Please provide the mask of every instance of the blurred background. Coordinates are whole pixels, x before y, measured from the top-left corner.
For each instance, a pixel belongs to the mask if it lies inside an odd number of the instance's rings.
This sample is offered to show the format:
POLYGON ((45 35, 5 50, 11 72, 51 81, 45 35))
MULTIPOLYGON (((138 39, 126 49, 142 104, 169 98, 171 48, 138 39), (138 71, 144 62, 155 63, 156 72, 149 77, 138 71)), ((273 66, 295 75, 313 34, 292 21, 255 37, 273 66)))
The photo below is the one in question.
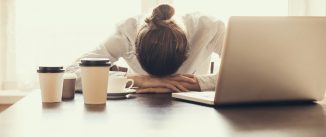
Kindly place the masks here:
MULTIPOLYGON (((326 16, 326 0, 222 0, 198 0, 194 1, 186 0, 0 0, 0 89, 11 89, 28 90, 38 88, 38 82, 36 70, 38 65, 47 64, 56 64, 65 66, 73 62, 78 57, 94 48, 103 42, 115 29, 115 25, 124 19, 133 16, 140 16, 147 15, 157 5, 163 3, 167 3, 171 4, 175 7, 177 15, 182 15, 187 13, 198 12, 219 18, 226 22, 229 16, 326 16)), ((212 61, 214 61, 215 69, 218 68, 219 58, 217 55, 212 55, 212 61)), ((128 67, 121 58, 118 63, 123 66, 128 67)))

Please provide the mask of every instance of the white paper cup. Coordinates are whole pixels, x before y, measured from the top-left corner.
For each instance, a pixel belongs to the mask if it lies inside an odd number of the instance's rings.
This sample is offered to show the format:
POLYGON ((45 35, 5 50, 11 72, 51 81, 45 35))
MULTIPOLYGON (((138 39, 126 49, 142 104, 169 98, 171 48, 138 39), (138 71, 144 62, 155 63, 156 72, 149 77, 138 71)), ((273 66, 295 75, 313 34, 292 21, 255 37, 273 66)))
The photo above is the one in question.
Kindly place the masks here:
POLYGON ((80 66, 81 70, 82 90, 85 104, 106 104, 107 94, 108 78, 110 63, 108 59, 98 58, 86 58, 81 60, 80 66))
POLYGON ((133 79, 127 79, 127 77, 125 76, 111 76, 109 80, 108 88, 108 92, 111 93, 115 93, 124 92, 126 88, 127 89, 131 89, 129 88, 133 87, 134 83, 133 79), (130 82, 130 85, 127 87, 126 87, 129 82, 130 82))
POLYGON ((46 67, 40 66, 38 71, 37 71, 39 75, 39 79, 41 91, 42 102, 47 103, 61 102, 62 95, 63 81, 63 76, 64 72, 63 67, 46 67))

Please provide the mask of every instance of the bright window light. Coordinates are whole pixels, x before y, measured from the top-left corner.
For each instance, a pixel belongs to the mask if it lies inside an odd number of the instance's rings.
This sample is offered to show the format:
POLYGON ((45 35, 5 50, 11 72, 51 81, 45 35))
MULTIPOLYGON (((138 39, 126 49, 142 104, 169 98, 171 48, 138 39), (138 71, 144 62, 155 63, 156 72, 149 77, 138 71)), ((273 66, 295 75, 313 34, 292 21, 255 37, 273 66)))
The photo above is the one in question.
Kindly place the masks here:
MULTIPOLYGON (((71 63, 78 57, 96 47, 104 41, 109 35, 113 33, 116 25, 119 21, 132 16, 137 16, 141 15, 142 1, 144 5, 154 2, 151 0, 15 0, 15 45, 16 59, 17 79, 22 86, 32 86, 37 82, 36 75, 36 67, 41 64, 54 64, 67 65, 71 63)), ((215 16, 223 19, 233 15, 239 15, 272 16, 270 15, 284 16, 288 15, 288 0, 171 0, 175 7, 177 14, 181 14, 190 13, 198 11, 211 16, 215 16)))
POLYGON ((115 29, 116 24, 120 21, 129 17, 135 16, 139 16, 141 9, 141 0, 57 0, 15 0, 15 30, 16 60, 17 73, 20 83, 30 83, 32 79, 30 78, 36 78, 36 69, 37 65, 47 64, 54 65, 59 64, 64 66, 71 63, 84 53, 88 52, 96 47, 104 41, 115 29))

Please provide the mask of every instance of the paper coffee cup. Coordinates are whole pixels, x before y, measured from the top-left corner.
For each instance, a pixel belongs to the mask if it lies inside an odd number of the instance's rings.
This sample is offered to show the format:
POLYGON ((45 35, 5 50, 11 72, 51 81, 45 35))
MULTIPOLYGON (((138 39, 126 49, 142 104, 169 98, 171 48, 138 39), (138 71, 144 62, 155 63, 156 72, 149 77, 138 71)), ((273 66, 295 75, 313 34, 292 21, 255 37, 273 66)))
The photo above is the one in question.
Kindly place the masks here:
POLYGON ((48 102, 61 102, 62 93, 63 83, 63 76, 64 72, 63 67, 59 66, 52 67, 46 66, 40 66, 38 70, 37 71, 39 75, 39 79, 41 91, 42 101, 43 102, 47 103, 48 102))
POLYGON ((85 58, 81 60, 80 66, 81 70, 82 90, 85 104, 106 104, 107 94, 108 76, 109 72, 109 68, 111 64, 108 58, 85 58))
POLYGON ((108 93, 120 93, 126 91, 126 89, 130 89, 134 85, 134 81, 133 79, 129 79, 125 76, 110 76, 110 78, 108 84, 108 93), (126 87, 128 83, 130 83, 128 87, 126 87))

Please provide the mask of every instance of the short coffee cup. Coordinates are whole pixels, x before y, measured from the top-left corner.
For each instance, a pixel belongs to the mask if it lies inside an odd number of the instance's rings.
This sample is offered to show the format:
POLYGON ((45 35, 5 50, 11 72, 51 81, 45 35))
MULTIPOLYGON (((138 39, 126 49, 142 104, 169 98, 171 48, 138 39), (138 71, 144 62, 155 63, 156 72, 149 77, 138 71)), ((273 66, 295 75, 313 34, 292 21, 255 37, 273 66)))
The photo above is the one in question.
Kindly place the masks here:
POLYGON ((107 94, 108 76, 109 72, 109 68, 111 64, 108 58, 83 58, 80 63, 81 73, 82 88, 84 100, 85 105, 86 104, 106 104, 107 94))
POLYGON ((41 91, 42 102, 48 103, 53 102, 61 102, 62 94, 63 82, 63 78, 64 70, 62 66, 39 66, 39 68, 37 71, 39 75, 39 79, 41 91))
POLYGON ((63 88, 62 93, 62 99, 65 100, 70 100, 74 99, 75 92, 75 88, 76 76, 74 73, 65 73, 64 76, 63 88))
POLYGON ((128 90, 133 87, 134 83, 134 80, 133 79, 129 79, 125 76, 111 76, 109 80, 108 87, 108 93, 120 93, 125 91, 128 90), (130 81, 130 83, 127 87, 127 85, 130 81))

